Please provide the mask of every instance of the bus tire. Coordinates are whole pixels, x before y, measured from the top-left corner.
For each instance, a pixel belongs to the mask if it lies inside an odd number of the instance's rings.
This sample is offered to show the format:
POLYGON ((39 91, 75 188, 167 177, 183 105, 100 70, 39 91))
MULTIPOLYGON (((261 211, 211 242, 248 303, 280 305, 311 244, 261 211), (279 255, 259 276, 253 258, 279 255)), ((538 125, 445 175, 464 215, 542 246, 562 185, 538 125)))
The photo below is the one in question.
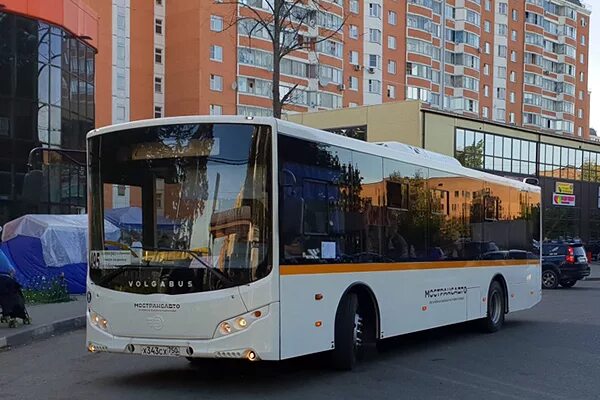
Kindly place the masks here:
POLYGON ((488 292, 486 316, 481 321, 481 327, 484 332, 493 333, 501 329, 504 323, 505 317, 505 298, 506 298, 503 287, 497 280, 492 281, 488 292))
POLYGON ((362 319, 358 312, 359 310, 358 297, 356 293, 348 293, 342 298, 336 314, 334 335, 335 345, 331 355, 332 366, 336 369, 341 370, 352 370, 356 363, 362 340, 362 319))

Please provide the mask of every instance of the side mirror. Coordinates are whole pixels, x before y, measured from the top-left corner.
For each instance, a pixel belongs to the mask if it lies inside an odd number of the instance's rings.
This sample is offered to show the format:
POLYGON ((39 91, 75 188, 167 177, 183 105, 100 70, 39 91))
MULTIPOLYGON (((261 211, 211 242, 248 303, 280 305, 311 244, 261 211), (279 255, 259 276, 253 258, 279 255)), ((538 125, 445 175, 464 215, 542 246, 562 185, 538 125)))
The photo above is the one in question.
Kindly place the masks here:
POLYGON ((39 205, 41 201, 41 197, 43 182, 43 172, 40 170, 31 170, 25 175, 23 184, 22 195, 22 199, 26 204, 31 205, 39 205))
POLYGON ((539 186, 539 179, 531 177, 527 177, 529 178, 524 178, 523 181, 525 183, 536 186, 539 186))

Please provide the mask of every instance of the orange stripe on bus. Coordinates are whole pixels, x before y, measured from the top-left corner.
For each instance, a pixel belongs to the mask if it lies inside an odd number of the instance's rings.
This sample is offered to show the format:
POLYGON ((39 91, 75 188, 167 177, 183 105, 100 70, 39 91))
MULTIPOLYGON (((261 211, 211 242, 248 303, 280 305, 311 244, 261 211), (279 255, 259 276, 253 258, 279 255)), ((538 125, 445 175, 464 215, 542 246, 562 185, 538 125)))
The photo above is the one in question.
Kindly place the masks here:
POLYGON ((539 265, 539 261, 531 260, 493 260, 483 261, 480 260, 476 261, 451 261, 431 262, 367 263, 345 264, 317 264, 295 265, 280 265, 280 275, 330 274, 337 273, 381 272, 386 271, 420 270, 462 268, 487 267, 518 266, 533 265, 539 265))

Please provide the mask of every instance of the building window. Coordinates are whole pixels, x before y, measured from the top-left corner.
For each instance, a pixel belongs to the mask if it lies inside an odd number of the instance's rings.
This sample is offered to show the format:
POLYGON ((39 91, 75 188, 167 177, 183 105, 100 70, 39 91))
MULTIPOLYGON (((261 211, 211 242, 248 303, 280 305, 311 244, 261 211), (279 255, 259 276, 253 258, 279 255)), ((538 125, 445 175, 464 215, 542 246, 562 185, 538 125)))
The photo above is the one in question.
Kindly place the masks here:
POLYGON ((223 50, 222 46, 216 45, 211 45, 210 50, 210 59, 214 61, 222 62, 223 60, 223 50))
POLYGON ((161 118, 163 115, 163 111, 162 106, 155 106, 154 109, 154 118, 161 118))
POLYGON ((488 107, 483 107, 482 112, 482 117, 484 118, 488 118, 489 116, 489 111, 488 107))
POLYGON ((509 115, 509 122, 513 124, 515 123, 515 113, 513 112, 512 111, 509 115))
POLYGON ((488 64, 484 64, 484 75, 489 76, 489 66, 488 64))
POLYGON ((583 64, 584 64, 584 54, 580 54, 580 63, 583 64))
POLYGON ((501 100, 505 100, 506 90, 505 88, 497 88, 496 94, 496 98, 501 100))
POLYGON ((211 31, 219 32, 223 30, 223 18, 219 16, 211 15, 210 20, 210 27, 211 31))
POLYGON ((497 24, 497 33, 498 35, 503 37, 507 36, 508 32, 508 28, 506 24, 497 24))
POLYGON ((584 72, 580 72, 580 82, 584 82, 585 79, 584 72))
POLYGON ((381 83, 379 80, 369 79, 368 82, 368 89, 369 93, 381 94, 381 83))
POLYGON ((511 62, 516 62, 517 60, 517 55, 516 51, 512 50, 514 51, 511 51, 511 62))
POLYGON ((349 25, 349 37, 353 39, 357 39, 358 37, 358 27, 355 25, 349 25))
POLYGON ((516 73, 515 71, 511 71, 510 76, 510 81, 514 83, 515 81, 516 83, 516 73))
POLYGON ((518 10, 514 9, 512 11, 512 17, 513 21, 518 21, 518 10))
POLYGON ((584 46, 586 45, 586 38, 583 34, 581 37, 581 45, 584 46))
POLYGON ((371 29, 373 28, 369 29, 369 41, 375 43, 381 43, 381 31, 377 29, 371 29))
POLYGON ((162 49, 158 48, 155 48, 155 63, 158 64, 162 64, 162 49))
POLYGON ((503 15, 507 15, 508 13, 508 4, 506 3, 499 3, 498 6, 498 10, 499 14, 503 15))
POLYGON ((161 19, 155 19, 155 33, 161 35, 163 34, 163 20, 161 19))
POLYGON ((359 55, 358 51, 350 51, 349 56, 350 60, 350 64, 355 65, 359 65, 359 55))
POLYGON ((211 74, 210 77, 210 89, 214 91, 222 91, 223 89, 223 80, 222 76, 211 74))
POLYGON ((357 77, 356 77, 353 76, 349 77, 349 89, 354 90, 358 90, 359 88, 359 81, 357 77))
POLYGON ((118 72, 116 78, 116 85, 118 90, 124 91, 126 88, 126 81, 125 74, 122 72, 118 72))
POLYGON ((118 29, 123 30, 125 30, 126 26, 126 20, 125 15, 119 13, 117 16, 117 25, 118 29))
POLYGON ((506 58, 507 54, 507 46, 502 45, 498 45, 497 50, 498 55, 499 57, 506 58))
POLYGON ((357 0, 350 0, 349 4, 350 6, 350 12, 357 14, 359 13, 359 1, 357 0))
POLYGON ((496 109, 496 117, 495 119, 499 121, 504 122, 505 120, 506 110, 504 109, 496 109))
POLYGON ((156 0, 156 4, 157 6, 161 6, 163 5, 163 1, 161 0, 156 0))
POLYGON ((388 60, 388 63, 387 70, 389 74, 396 74, 396 61, 392 60, 388 60))
POLYGON ((506 79, 506 67, 502 66, 498 66, 497 71, 498 72, 497 74, 498 78, 502 79, 506 79))
POLYGON ((582 134, 582 127, 580 127, 582 126, 578 127, 577 133, 579 137, 580 136, 581 138, 582 134))
POLYGON ((397 25, 397 13, 393 11, 388 11, 388 23, 391 25, 397 25))
POLYGON ((484 51, 486 54, 490 54, 491 49, 490 44, 489 42, 485 42, 484 49, 484 51))
POLYGON ((510 92, 510 101, 513 105, 514 104, 516 100, 516 96, 515 92, 510 92))
POLYGON ((117 106, 116 109, 116 117, 118 121, 122 121, 121 122, 126 120, 126 110, 124 106, 117 106))
POLYGON ((154 89, 155 93, 162 93, 162 82, 163 82, 161 77, 155 77, 154 80, 154 89))
POLYGON ((489 87, 488 85, 484 85, 484 97, 489 97, 489 87))
POLYGON ((581 89, 579 92, 579 100, 583 100, 584 98, 584 93, 581 89))
POLYGON ((395 86, 393 85, 387 85, 387 97, 391 99, 395 99, 395 86))
POLYGON ((380 55, 370 54, 368 55, 369 59, 369 64, 368 64, 370 68, 379 68, 380 66, 380 55))
POLYGON ((381 18, 381 5, 374 3, 369 3, 369 16, 379 18, 381 18))
POLYGON ((487 11, 491 11, 491 0, 485 0, 485 10, 487 11))
POLYGON ((121 44, 118 44, 117 47, 117 56, 118 60, 124 61, 125 59, 125 46, 121 44))
POLYGON ((388 36, 388 48, 394 50, 396 49, 396 37, 392 36, 388 36))
POLYGON ((491 28, 491 24, 489 20, 485 20, 484 23, 484 31, 488 33, 490 33, 491 28))
POLYGON ((583 118, 583 109, 579 108, 581 109, 578 109, 578 116, 579 118, 583 118))
POLYGON ((222 107, 221 105, 211 104, 209 108, 209 111, 210 115, 222 115, 222 107))
POLYGON ((517 31, 516 30, 512 30, 511 35, 511 40, 513 41, 517 41, 518 35, 517 31))

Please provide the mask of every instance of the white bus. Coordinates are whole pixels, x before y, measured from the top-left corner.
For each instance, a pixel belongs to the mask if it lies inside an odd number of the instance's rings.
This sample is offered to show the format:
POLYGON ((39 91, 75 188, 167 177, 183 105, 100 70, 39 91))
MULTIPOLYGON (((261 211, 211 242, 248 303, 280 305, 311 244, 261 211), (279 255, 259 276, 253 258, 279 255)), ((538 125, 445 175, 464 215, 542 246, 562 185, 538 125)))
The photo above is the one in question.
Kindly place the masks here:
POLYGON ((90 260, 88 278, 87 346, 90 351, 185 357, 192 361, 202 358, 235 358, 251 360, 280 360, 329 350, 334 367, 351 369, 366 345, 386 338, 475 319, 489 333, 501 329, 506 313, 530 308, 541 300, 540 253, 540 189, 536 186, 462 167, 456 159, 398 143, 369 143, 271 118, 228 116, 172 117, 128 123, 95 130, 87 134, 90 235, 90 260), (118 241, 104 236, 104 219, 122 228, 118 241))

